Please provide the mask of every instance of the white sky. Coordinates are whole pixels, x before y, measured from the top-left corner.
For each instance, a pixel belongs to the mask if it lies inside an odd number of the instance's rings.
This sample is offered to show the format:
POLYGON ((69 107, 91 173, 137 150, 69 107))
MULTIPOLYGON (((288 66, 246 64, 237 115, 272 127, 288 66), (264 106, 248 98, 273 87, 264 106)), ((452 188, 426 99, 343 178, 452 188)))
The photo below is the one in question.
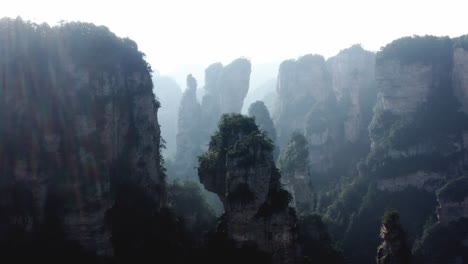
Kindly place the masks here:
POLYGON ((448 35, 454 37, 468 33, 468 1, 458 0, 425 0, 341 0, 302 1, 294 0, 281 1, 269 0, 171 0, 160 1, 126 0, 77 0, 71 1, 49 0, 1 0, 0 17, 6 16, 13 17, 20 15, 23 19, 54 24, 61 20, 74 21, 79 20, 107 26, 120 37, 129 37, 136 41, 153 67, 163 73, 169 73, 180 65, 206 65, 218 61, 226 63, 240 56, 249 57, 254 64, 276 61, 293 58, 309 53, 317 53, 328 57, 353 44, 360 43, 367 49, 377 51, 382 46, 399 37, 417 34, 448 35))

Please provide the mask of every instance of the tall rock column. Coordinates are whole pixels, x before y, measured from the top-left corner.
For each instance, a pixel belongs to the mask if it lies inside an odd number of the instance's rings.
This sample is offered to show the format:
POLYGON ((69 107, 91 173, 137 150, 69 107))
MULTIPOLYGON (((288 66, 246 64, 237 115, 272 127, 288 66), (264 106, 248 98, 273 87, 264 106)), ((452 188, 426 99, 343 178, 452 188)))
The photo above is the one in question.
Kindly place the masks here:
POLYGON ((305 136, 309 143, 309 157, 312 169, 318 173, 325 174, 334 166, 334 155, 341 139, 336 104, 336 99, 332 87, 332 80, 325 61, 323 57, 318 55, 306 55, 296 60, 291 60, 285 61, 280 65, 276 89, 278 94, 278 99, 273 117, 276 127, 278 135, 278 144, 281 148, 285 146, 292 133, 297 130, 305 136))
POLYGON ((275 145, 275 149, 273 155, 275 161, 278 157, 279 153, 279 149, 276 143, 277 135, 275 126, 272 120, 269 112, 263 101, 256 101, 249 106, 248 113, 249 117, 254 117, 256 123, 261 131, 262 129, 272 141, 275 145))
POLYGON ((179 115, 176 156, 174 170, 175 177, 194 179, 196 178, 196 157, 204 150, 208 147, 208 143, 211 135, 215 130, 218 121, 222 113, 241 112, 243 101, 248 91, 251 68, 250 60, 239 58, 228 65, 223 67, 222 63, 215 63, 209 66, 205 71, 205 93, 202 99, 201 105, 197 102, 196 95, 196 82, 188 82, 194 78, 189 75, 187 85, 188 89, 184 92, 179 109, 179 115))
POLYGON ((296 227, 297 221, 295 211, 288 206, 291 198, 289 193, 282 189, 280 181, 281 176, 275 166, 272 157, 273 146, 270 140, 260 132, 253 119, 237 114, 224 114, 220 120, 218 129, 212 137, 208 151, 199 158, 200 165, 198 171, 201 182, 207 190, 214 192, 220 197, 224 205, 225 214, 220 224, 224 232, 240 246, 254 243, 260 250, 271 254, 274 263, 297 263, 296 227))
POLYGON ((372 111, 376 98, 375 80, 374 76, 375 62, 375 54, 365 50, 360 45, 355 45, 347 49, 343 50, 335 56, 328 59, 327 64, 332 77, 332 86, 337 99, 337 103, 339 110, 343 115, 343 121, 344 138, 346 143, 354 143, 368 139, 368 133, 367 128, 372 117, 372 111))
POLYGON ((200 142, 202 137, 200 124, 201 120, 201 109, 196 96, 197 83, 195 79, 192 75, 187 75, 187 89, 184 91, 179 108, 178 131, 176 138, 177 145, 176 156, 174 163, 174 170, 177 178, 193 179, 196 174, 195 168, 197 164, 196 158, 201 152, 200 142))
POLYGON ((242 109, 244 99, 248 93, 251 70, 251 64, 248 59, 240 58, 223 67, 222 63, 216 63, 209 66, 205 71, 205 94, 202 100, 201 106, 202 110, 202 120, 201 125, 204 135, 203 139, 201 143, 202 147, 207 146, 210 136, 215 130, 221 114, 226 113, 240 113, 242 109))
POLYGON ((384 215, 382 219, 380 234, 381 239, 383 240, 382 244, 378 247, 377 260, 377 264, 407 264, 411 263, 411 250, 407 243, 405 233, 401 226, 399 222, 399 215, 397 211, 391 210, 387 210, 384 215))
POLYGON ((278 159, 278 166, 283 176, 282 180, 288 191, 292 194, 293 202, 298 212, 311 211, 315 209, 315 199, 313 190, 312 177, 310 170, 308 143, 304 136, 298 132, 293 132, 293 133, 288 143, 282 151, 278 159))

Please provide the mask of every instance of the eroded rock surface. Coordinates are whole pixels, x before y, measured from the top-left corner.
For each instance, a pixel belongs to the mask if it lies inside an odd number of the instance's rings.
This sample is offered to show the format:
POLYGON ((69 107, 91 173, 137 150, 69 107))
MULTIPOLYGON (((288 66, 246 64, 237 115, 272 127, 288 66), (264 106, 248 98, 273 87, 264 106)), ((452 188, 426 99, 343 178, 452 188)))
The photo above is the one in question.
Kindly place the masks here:
POLYGON ((197 87, 197 83, 195 79, 192 75, 187 75, 187 87, 182 96, 179 108, 178 130, 176 138, 177 147, 176 151, 176 155, 174 163, 174 173, 177 178, 193 179, 193 176, 196 172, 195 168, 197 163, 196 158, 201 152, 201 148, 200 143, 202 135, 200 124, 201 120, 201 108, 196 96, 197 87))
MULTIPOLYGON (((125 194, 121 182, 135 187, 156 210, 165 204, 165 183, 160 162, 160 132, 157 115, 159 103, 155 100, 149 67, 134 41, 118 38, 106 28, 84 23, 70 23, 51 28, 46 25, 33 25, 19 20, 2 19, 0 23, 0 44, 1 48, 0 65, 0 120, 0 194, 0 239, 11 237, 12 229, 26 236, 27 243, 42 239, 63 239, 76 244, 85 251, 101 256, 112 256, 114 252, 111 229, 107 223, 114 221, 107 214, 125 194), (49 235, 45 238, 41 237, 41 232, 49 235)), ((18 233, 7 244, 23 243, 18 233)))
POLYGON ((273 146, 270 141, 260 132, 253 119, 237 114, 230 114, 221 116, 218 130, 213 136, 208 151, 200 157, 200 165, 198 171, 201 182, 207 190, 214 192, 220 197, 224 205, 225 213, 220 223, 221 229, 240 246, 254 243, 259 249, 270 254, 274 263, 297 263, 296 227, 297 221, 294 209, 289 207, 290 194, 282 189, 280 181, 281 176, 276 168, 272 158, 273 146))

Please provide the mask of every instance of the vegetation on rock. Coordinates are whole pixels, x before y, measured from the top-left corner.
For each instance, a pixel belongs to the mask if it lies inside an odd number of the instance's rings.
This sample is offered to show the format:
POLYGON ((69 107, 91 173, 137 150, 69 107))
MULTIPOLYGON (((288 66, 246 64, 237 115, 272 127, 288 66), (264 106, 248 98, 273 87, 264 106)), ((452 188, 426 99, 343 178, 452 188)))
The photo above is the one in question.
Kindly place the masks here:
POLYGON ((392 209, 387 209, 382 218, 381 228, 380 232, 380 236, 384 242, 379 246, 377 254, 377 264, 407 264, 411 263, 411 252, 410 248, 407 244, 405 231, 404 231, 399 222, 399 214, 396 210, 392 209))

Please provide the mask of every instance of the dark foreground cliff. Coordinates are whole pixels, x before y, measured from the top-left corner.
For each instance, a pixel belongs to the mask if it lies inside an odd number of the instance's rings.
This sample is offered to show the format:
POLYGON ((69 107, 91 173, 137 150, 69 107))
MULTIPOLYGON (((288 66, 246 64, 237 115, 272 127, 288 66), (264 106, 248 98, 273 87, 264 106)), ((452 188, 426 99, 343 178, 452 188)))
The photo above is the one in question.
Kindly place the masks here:
POLYGON ((157 116, 159 105, 152 92, 151 69, 144 59, 135 42, 129 39, 120 39, 106 28, 84 23, 69 23, 54 27, 31 24, 18 19, 1 19, 0 25, 0 250, 3 256, 15 257, 18 262, 23 258, 55 259, 63 257, 73 261, 79 261, 81 257, 91 259, 109 259, 115 256, 123 258, 143 253, 142 245, 146 243, 152 246, 159 243, 154 237, 161 235, 165 227, 163 213, 166 200, 164 172, 161 166, 160 147, 160 132, 157 116), (160 221, 160 228, 149 228, 148 221, 160 221))

